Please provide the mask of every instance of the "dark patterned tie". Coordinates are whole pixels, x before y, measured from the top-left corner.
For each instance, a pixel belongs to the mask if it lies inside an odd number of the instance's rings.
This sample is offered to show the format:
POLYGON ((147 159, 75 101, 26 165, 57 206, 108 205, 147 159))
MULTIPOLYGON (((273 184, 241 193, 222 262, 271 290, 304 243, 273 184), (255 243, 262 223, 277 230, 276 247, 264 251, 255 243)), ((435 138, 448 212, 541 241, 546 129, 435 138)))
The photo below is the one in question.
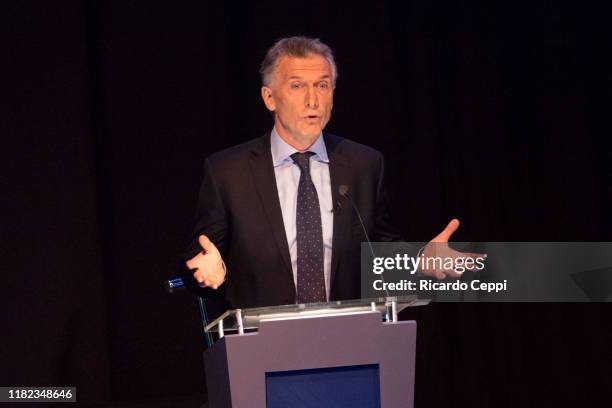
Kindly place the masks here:
POLYGON ((326 301, 326 294, 324 278, 324 250, 323 246, 321 214, 317 192, 311 178, 309 166, 310 158, 314 153, 310 152, 294 153, 291 157, 300 169, 301 173, 299 181, 297 201, 296 224, 297 254, 297 303, 306 303, 322 302, 326 301))

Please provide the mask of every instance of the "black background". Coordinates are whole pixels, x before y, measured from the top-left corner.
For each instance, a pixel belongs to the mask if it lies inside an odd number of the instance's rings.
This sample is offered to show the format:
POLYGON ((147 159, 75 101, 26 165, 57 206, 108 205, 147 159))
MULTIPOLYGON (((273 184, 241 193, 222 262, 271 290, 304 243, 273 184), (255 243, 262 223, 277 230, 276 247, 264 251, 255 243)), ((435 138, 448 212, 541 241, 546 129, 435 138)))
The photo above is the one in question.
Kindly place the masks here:
MULTIPOLYGON (((409 241, 432 239, 453 216, 463 221, 454 241, 610 241, 611 168, 610 115, 611 82, 609 9, 555 2, 486 4, 432 1, 314 2, 100 1, 5 1, 0 4, 2 179, 2 276, 0 385, 77 385, 79 401, 124 401, 205 396, 202 349, 195 299, 185 293, 165 296, 160 282, 176 272, 177 258, 189 237, 203 158, 213 152, 261 135, 271 127, 271 120, 260 99, 258 67, 266 48, 281 36, 305 34, 318 37, 334 48, 340 73, 329 131, 375 147, 386 154, 395 220, 409 241)), ((609 304, 434 304, 402 316, 419 320, 416 406, 516 406, 594 404, 610 397, 612 326, 609 304)))

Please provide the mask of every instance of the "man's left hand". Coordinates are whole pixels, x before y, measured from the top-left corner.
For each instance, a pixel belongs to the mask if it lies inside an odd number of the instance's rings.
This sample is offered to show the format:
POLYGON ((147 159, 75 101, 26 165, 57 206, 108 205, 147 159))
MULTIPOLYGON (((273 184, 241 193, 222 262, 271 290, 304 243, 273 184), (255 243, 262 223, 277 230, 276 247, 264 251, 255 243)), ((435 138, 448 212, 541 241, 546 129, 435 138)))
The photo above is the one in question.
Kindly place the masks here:
MULTIPOLYGON (((429 242, 423 251, 424 258, 438 258, 445 259, 452 258, 453 262, 459 258, 469 259, 486 258, 486 254, 472 253, 465 253, 457 251, 449 247, 448 243, 451 236, 458 228, 460 224, 459 219, 452 219, 443 231, 429 242)), ((438 268, 434 261, 433 267, 421 267, 420 272, 427 276, 435 277, 439 280, 445 279, 446 277, 457 278, 461 276, 461 274, 452 269, 438 268)), ((468 270, 473 270, 478 268, 472 262, 472 266, 465 268, 468 270)))

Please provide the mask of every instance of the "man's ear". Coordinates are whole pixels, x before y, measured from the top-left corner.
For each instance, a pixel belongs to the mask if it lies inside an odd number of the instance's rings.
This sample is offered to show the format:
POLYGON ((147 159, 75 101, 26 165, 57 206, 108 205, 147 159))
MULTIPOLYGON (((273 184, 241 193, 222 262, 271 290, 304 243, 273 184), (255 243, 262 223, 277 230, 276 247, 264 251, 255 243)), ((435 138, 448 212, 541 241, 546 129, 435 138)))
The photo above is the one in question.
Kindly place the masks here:
POLYGON ((261 89, 261 95, 264 102, 268 110, 273 112, 276 109, 273 95, 272 93, 272 89, 266 86, 262 86, 261 89))

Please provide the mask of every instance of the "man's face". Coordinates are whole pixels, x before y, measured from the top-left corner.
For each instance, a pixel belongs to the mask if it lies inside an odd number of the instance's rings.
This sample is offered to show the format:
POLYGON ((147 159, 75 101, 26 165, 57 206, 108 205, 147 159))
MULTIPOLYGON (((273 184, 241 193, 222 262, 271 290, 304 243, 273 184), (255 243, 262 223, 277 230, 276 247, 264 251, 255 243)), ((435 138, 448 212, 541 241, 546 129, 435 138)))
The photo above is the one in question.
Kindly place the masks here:
POLYGON ((333 104, 333 82, 331 65, 325 57, 318 55, 314 55, 303 58, 284 56, 280 59, 271 85, 262 87, 262 97, 267 108, 275 113, 275 126, 280 136, 287 142, 300 150, 305 150, 314 142, 329 121, 333 104))

